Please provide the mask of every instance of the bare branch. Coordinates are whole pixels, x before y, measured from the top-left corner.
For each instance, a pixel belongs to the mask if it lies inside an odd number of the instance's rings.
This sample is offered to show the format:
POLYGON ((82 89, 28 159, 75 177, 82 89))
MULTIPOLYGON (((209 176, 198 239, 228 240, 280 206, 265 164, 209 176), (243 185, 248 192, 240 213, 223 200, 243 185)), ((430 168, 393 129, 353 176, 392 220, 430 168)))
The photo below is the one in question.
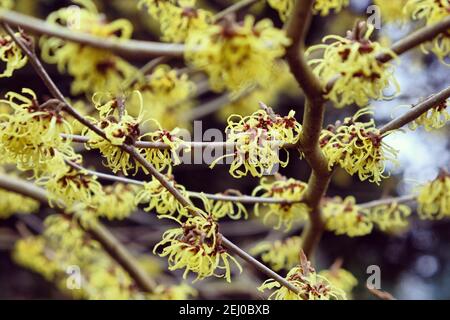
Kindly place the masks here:
POLYGON ((146 41, 130 40, 122 40, 103 38, 80 32, 74 31, 64 27, 48 23, 39 19, 12 11, 0 9, 0 21, 12 25, 23 28, 25 30, 34 33, 52 36, 96 48, 110 51, 124 57, 133 58, 143 58, 163 56, 176 57, 181 57, 184 53, 184 45, 180 44, 164 43, 146 41))

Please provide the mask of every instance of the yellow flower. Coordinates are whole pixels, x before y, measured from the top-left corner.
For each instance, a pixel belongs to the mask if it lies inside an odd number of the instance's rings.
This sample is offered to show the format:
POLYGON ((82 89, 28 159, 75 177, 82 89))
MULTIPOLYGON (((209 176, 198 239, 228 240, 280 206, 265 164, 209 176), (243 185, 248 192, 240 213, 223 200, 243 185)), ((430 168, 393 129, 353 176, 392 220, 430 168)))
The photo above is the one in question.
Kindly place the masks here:
POLYGON ((313 8, 314 8, 315 13, 320 13, 320 15, 325 16, 327 15, 333 10, 338 13, 344 7, 348 5, 349 4, 349 0, 316 0, 313 8))
POLYGON ((233 91, 241 91, 253 85, 267 85, 270 78, 271 70, 277 58, 281 58, 285 52, 285 47, 289 45, 290 41, 282 30, 274 28, 271 20, 265 19, 256 23, 254 17, 247 15, 242 23, 237 23, 227 18, 222 20, 206 29, 198 31, 193 31, 186 41, 186 50, 185 57, 192 65, 208 74, 211 88, 215 91, 222 91, 226 89, 233 91))
POLYGON ((214 219, 218 220, 227 217, 233 220, 238 220, 242 218, 247 219, 248 215, 247 211, 244 205, 241 203, 233 201, 217 201, 205 199, 204 201, 205 205, 205 210, 211 214, 214 219))
POLYGON ((288 116, 284 117, 274 114, 272 110, 264 106, 266 110, 260 110, 249 116, 243 117, 239 115, 233 115, 228 118, 227 135, 227 143, 235 146, 236 151, 218 158, 211 164, 211 169, 220 161, 230 157, 234 158, 229 171, 233 177, 238 178, 245 176, 249 173, 253 176, 260 177, 273 171, 276 165, 280 165, 284 168, 288 163, 289 153, 283 147, 284 145, 297 143, 301 130, 301 125, 294 119, 295 111, 290 111, 288 116), (279 148, 285 151, 287 159, 284 161, 279 158, 279 148))
POLYGON ((162 34, 162 40, 169 42, 184 42, 191 33, 206 29, 214 20, 214 16, 211 12, 201 9, 195 8, 195 1, 168 1, 140 0, 140 6, 146 5, 151 16, 159 22, 162 34))
POLYGON ((95 200, 95 212, 100 217, 104 217, 110 220, 122 220, 128 217, 136 211, 137 207, 135 203, 135 199, 137 191, 136 187, 126 184, 119 183, 102 188, 104 193, 98 195, 95 200))
MULTIPOLYGON (((425 20, 426 25, 429 26, 439 22, 450 16, 450 2, 447 0, 408 0, 408 1, 404 9, 405 13, 406 13, 416 20, 425 20)), ((425 53, 428 53, 427 47, 445 64, 449 66, 449 62, 446 61, 450 53, 450 28, 447 32, 441 33, 435 37, 431 46, 422 45, 422 48, 425 53)))
POLYGON ((357 205, 354 196, 349 196, 344 199, 337 197, 331 199, 327 199, 322 209, 323 216, 325 223, 326 229, 333 232, 338 235, 342 235, 345 234, 351 237, 368 235, 373 230, 373 223, 367 216, 366 212, 357 205))
MULTIPOLYGON (((316 0, 313 7, 314 13, 324 16, 328 15, 332 10, 339 12, 343 7, 348 5, 349 0, 316 0)), ((278 11, 282 20, 287 21, 291 14, 294 6, 294 0, 267 0, 270 6, 278 11)))
POLYGON ((34 92, 29 89, 22 89, 23 95, 12 92, 6 93, 6 100, 0 101, 13 109, 13 113, 0 115, 0 162, 12 163, 16 164, 19 170, 33 170, 36 176, 50 168, 63 165, 63 155, 69 158, 75 158, 74 152, 70 145, 70 140, 61 138, 62 133, 71 134, 71 128, 68 122, 64 119, 64 115, 59 106, 46 103, 40 105, 34 92))
POLYGON ((191 287, 186 284, 179 284, 181 285, 168 286, 162 285, 158 285, 151 294, 148 295, 150 300, 187 300, 191 297, 195 297, 199 293, 195 289, 191 287))
MULTIPOLYGON (((168 215, 173 216, 179 219, 182 217, 189 217, 189 213, 188 208, 184 207, 162 184, 155 178, 153 176, 151 181, 145 183, 143 188, 136 194, 135 203, 138 204, 148 204, 144 210, 148 212, 155 210, 160 215, 168 215)), ((185 187, 177 183, 171 174, 167 178, 172 186, 184 195, 185 198, 189 198, 187 193, 185 187)))
POLYGON ((370 220, 381 230, 387 232, 394 232, 406 228, 409 224, 407 219, 411 214, 411 210, 408 206, 394 202, 390 204, 378 206, 370 210, 370 211, 367 215, 370 220))
POLYGON ((226 249, 222 245, 221 235, 218 232, 218 225, 213 221, 212 217, 196 216, 189 219, 178 228, 167 230, 163 235, 162 241, 157 244, 154 249, 154 254, 160 246, 164 247, 162 251, 159 255, 162 257, 168 257, 169 265, 169 270, 185 269, 183 276, 184 280, 190 271, 198 275, 194 281, 200 280, 210 276, 223 277, 229 282, 231 282, 231 277, 230 260, 234 262, 242 272, 241 267, 233 257, 227 253, 226 249), (224 271, 220 273, 216 273, 217 268, 224 271))
POLYGON ((264 224, 272 217, 274 217, 276 222, 274 228, 278 229, 284 226, 286 232, 290 230, 294 222, 300 221, 303 222, 308 220, 308 215, 309 209, 307 205, 300 202, 302 199, 307 187, 306 183, 292 179, 282 178, 271 183, 267 178, 262 178, 259 186, 254 189, 252 195, 261 197, 262 198, 273 198, 279 200, 284 200, 296 203, 285 203, 281 204, 277 203, 257 203, 254 210, 257 217, 262 213, 264 216, 264 224), (264 208, 262 212, 260 206, 264 208))
POLYGON ((328 280, 332 286, 340 289, 345 292, 347 297, 351 296, 352 291, 358 285, 358 280, 348 271, 339 267, 338 269, 321 270, 318 275, 322 276, 328 280))
POLYGON ((434 107, 430 109, 419 117, 409 124, 409 127, 413 130, 417 129, 419 126, 423 126, 426 131, 431 131, 437 129, 443 128, 447 123, 450 119, 450 111, 449 113, 450 100, 447 100, 434 107))
POLYGON ((299 264, 299 250, 301 247, 302 241, 300 236, 295 236, 282 240, 278 240, 274 242, 264 241, 255 246, 250 252, 254 255, 261 255, 262 261, 269 265, 274 271, 278 271, 284 269, 290 270, 294 267, 299 264))
POLYGON ((271 279, 265 281, 258 289, 261 292, 275 288, 278 288, 270 295, 269 299, 280 300, 345 300, 346 296, 343 290, 333 286, 324 276, 317 274, 315 270, 302 252, 299 265, 290 270, 286 277, 286 280, 298 289, 300 293, 296 293, 281 285, 278 281, 271 279))
POLYGON ((0 220, 9 218, 12 215, 17 213, 24 214, 32 213, 37 211, 40 206, 38 202, 32 199, 25 197, 13 192, 10 192, 6 190, 0 189, 0 220))
MULTIPOLYGON (((51 64, 57 64, 58 70, 62 73, 66 71, 74 78, 72 85, 72 94, 77 95, 84 92, 90 93, 107 90, 115 92, 122 88, 124 81, 134 75, 137 70, 124 60, 107 51, 86 46, 54 37, 42 37, 40 42, 43 60, 51 64)), ((99 13, 91 0, 76 0, 82 6, 77 10, 73 6, 56 11, 48 16, 47 23, 61 25, 73 31, 87 33, 95 36, 114 39, 118 41, 131 38, 132 26, 129 21, 122 19, 107 23, 104 16, 99 13)))
MULTIPOLYGON (((28 60, 27 56, 23 54, 21 50, 10 36, 6 36, 0 35, 0 59, 6 66, 5 70, 0 74, 0 78, 11 77, 14 71, 23 68, 26 64, 28 60)), ((21 37, 21 34, 16 34, 16 36, 21 37)))
POLYGON ((182 147, 184 152, 190 151, 190 145, 185 144, 183 140, 177 137, 180 129, 176 128, 170 132, 161 128, 160 124, 155 119, 153 121, 159 129, 149 132, 141 136, 142 141, 158 143, 163 143, 169 147, 164 149, 158 148, 147 148, 143 150, 146 160, 153 164, 156 169, 160 171, 166 169, 170 174, 172 165, 177 165, 181 163, 178 152, 182 147))
POLYGON ((374 4, 379 7, 381 11, 382 17, 386 22, 405 22, 408 20, 406 15, 404 13, 404 8, 406 4, 409 0, 398 0, 394 1, 386 0, 374 0, 374 4))
POLYGON ((331 90, 327 93, 326 97, 333 101, 338 108, 355 103, 359 106, 366 106, 370 99, 385 99, 392 98, 384 95, 384 90, 392 84, 395 88, 397 94, 400 91, 398 83, 395 78, 392 63, 382 63, 377 60, 378 55, 388 55, 395 58, 396 56, 394 52, 388 48, 384 48, 380 43, 371 41, 370 38, 375 26, 369 24, 366 33, 363 32, 364 24, 358 24, 353 31, 348 33, 347 37, 331 35, 324 38, 323 42, 334 39, 333 43, 313 46, 307 50, 306 54, 309 55, 318 50, 323 50, 323 57, 309 60, 309 64, 313 66, 314 72, 323 82, 326 85, 333 83, 331 90))
POLYGON ((445 217, 450 217, 450 174, 443 169, 436 179, 426 184, 420 188, 419 194, 417 199, 418 203, 418 213, 422 219, 441 219, 445 217))
POLYGON ((93 207, 95 198, 104 196, 101 184, 97 181, 97 177, 90 175, 86 172, 72 168, 71 166, 66 166, 64 169, 52 172, 42 177, 36 181, 37 184, 45 187, 48 192, 49 202, 51 206, 58 206, 58 202, 62 200, 65 207, 71 207, 76 203, 80 202, 93 207))
POLYGON ((64 292, 77 299, 93 299, 106 300, 129 299, 144 299, 144 294, 140 292, 129 275, 104 251, 100 244, 79 227, 78 223, 67 217, 54 214, 46 219, 44 225, 45 229, 42 236, 27 238, 18 242, 14 251, 13 256, 16 262, 41 274, 49 281, 53 282, 64 292), (75 278, 71 272, 76 272, 78 267, 80 281, 73 282, 75 278))
MULTIPOLYGON (((187 74, 180 74, 175 70, 166 65, 162 65, 157 67, 151 75, 139 81, 134 85, 134 89, 140 92, 144 102, 143 109, 145 112, 144 120, 151 118, 157 120, 164 129, 171 130, 177 127, 186 127, 189 125, 185 115, 190 112, 193 106, 193 102, 189 99, 196 93, 196 86, 194 82, 189 79, 187 74)), ((138 101, 131 101, 131 105, 128 108, 130 112, 140 111, 140 106, 138 101)))
POLYGON ((351 175, 357 173, 359 178, 363 181, 367 179, 372 182, 379 184, 382 179, 387 177, 383 175, 385 168, 385 160, 396 162, 397 151, 388 145, 384 143, 382 139, 386 135, 381 135, 379 131, 376 127, 373 119, 366 123, 358 122, 358 118, 364 115, 373 113, 369 108, 360 109, 352 118, 346 118, 342 124, 338 122, 335 126, 329 126, 327 130, 323 130, 320 139, 320 145, 324 154, 327 157, 330 171, 335 164, 339 165, 351 175))

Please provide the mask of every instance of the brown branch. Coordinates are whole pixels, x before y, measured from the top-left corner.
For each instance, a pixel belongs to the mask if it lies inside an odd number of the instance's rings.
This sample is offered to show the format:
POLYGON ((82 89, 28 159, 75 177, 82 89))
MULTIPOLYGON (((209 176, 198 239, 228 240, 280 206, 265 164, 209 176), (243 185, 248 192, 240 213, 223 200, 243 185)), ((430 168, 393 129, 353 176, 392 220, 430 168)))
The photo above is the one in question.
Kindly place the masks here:
POLYGON ((356 205, 360 208, 363 209, 371 209, 375 207, 386 205, 389 205, 393 203, 397 203, 398 204, 411 202, 415 200, 417 196, 413 195, 407 195, 403 196, 391 198, 388 198, 377 200, 372 201, 356 205))
POLYGON ((221 11, 215 15, 214 20, 217 21, 221 19, 230 14, 232 14, 244 9, 254 4, 261 0, 242 0, 238 2, 221 11))
POLYGON ((319 146, 319 138, 323 125, 325 108, 324 107, 325 100, 323 96, 323 89, 320 80, 314 74, 312 70, 308 65, 305 55, 305 40, 312 18, 312 11, 314 0, 297 0, 295 4, 292 16, 286 27, 288 37, 292 40, 292 44, 287 51, 286 58, 289 64, 290 68, 301 88, 303 89, 306 99, 303 123, 303 132, 300 138, 299 145, 307 161, 313 170, 309 180, 307 189, 305 194, 304 201, 310 208, 310 222, 304 230, 303 236, 303 250, 310 259, 319 241, 324 230, 324 224, 321 216, 320 201, 325 194, 331 178, 331 173, 328 169, 328 163, 319 146))
MULTIPOLYGON (((120 266, 125 269, 143 292, 151 292, 156 286, 152 279, 149 278, 145 270, 143 270, 135 259, 121 243, 99 222, 98 222, 86 228, 80 222, 79 226, 97 240, 108 253, 120 266)), ((10 176, 0 175, 0 188, 20 194, 34 199, 44 204, 48 204, 48 197, 46 191, 32 184, 10 176)))
POLYGON ((378 289, 372 287, 368 285, 367 284, 367 288, 371 294, 378 298, 382 300, 397 300, 393 295, 385 291, 382 291, 378 289))
POLYGON ((428 97, 428 98, 414 106, 413 108, 401 116, 391 121, 385 125, 380 128, 380 132, 382 135, 389 132, 393 130, 399 129, 405 125, 413 121, 429 110, 443 102, 450 97, 450 86, 435 94, 428 97))
POLYGON ((143 58, 163 56, 180 57, 184 55, 184 45, 180 44, 163 43, 146 41, 130 40, 122 40, 103 38, 95 36, 85 33, 76 31, 60 26, 48 23, 42 20, 15 12, 2 9, 0 9, 0 21, 15 26, 20 27, 30 32, 40 34, 57 37, 65 40, 70 41, 115 53, 121 56, 131 58, 143 58))
MULTIPOLYGON (((100 136, 106 139, 106 134, 77 112, 66 100, 44 68, 37 57, 22 40, 15 36, 14 32, 7 24, 3 24, 4 27, 14 40, 23 50, 28 57, 36 71, 56 99, 59 99, 65 103, 64 110, 88 128, 92 130, 100 136)), ((154 167, 151 163, 147 161, 133 145, 123 144, 120 148, 127 153, 153 176, 159 181, 161 185, 165 188, 174 196, 177 201, 185 207, 192 208, 192 203, 187 199, 183 195, 167 178, 154 167)), ((222 237, 222 243, 230 252, 235 254, 266 275, 274 279, 293 292, 299 293, 299 289, 278 274, 261 263, 240 248, 224 237, 222 237)), ((98 234, 104 241, 109 240, 102 238, 106 235, 99 231, 98 234)), ((117 247, 113 247, 112 253, 116 253, 117 247)), ((198 214, 197 210, 191 210, 194 214, 198 214)))

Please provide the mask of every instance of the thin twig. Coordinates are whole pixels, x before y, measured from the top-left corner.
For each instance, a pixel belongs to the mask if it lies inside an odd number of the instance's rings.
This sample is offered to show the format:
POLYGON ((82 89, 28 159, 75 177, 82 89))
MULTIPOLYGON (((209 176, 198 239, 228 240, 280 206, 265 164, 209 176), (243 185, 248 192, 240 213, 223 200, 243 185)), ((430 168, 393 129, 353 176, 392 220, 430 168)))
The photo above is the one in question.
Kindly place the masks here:
POLYGON ((242 0, 234 4, 223 10, 215 15, 214 20, 217 21, 230 14, 232 14, 245 9, 246 8, 261 0, 242 0))
POLYGON ((25 15, 16 12, 0 9, 0 21, 15 26, 20 27, 30 32, 51 36, 85 45, 115 53, 121 56, 131 58, 143 58, 164 56, 173 57, 181 57, 184 53, 184 45, 180 44, 152 42, 148 41, 128 40, 121 40, 98 37, 90 34, 76 31, 61 26, 48 23, 40 19, 25 15))
POLYGON ((358 204, 358 207, 362 209, 371 209, 375 207, 386 205, 391 205, 389 204, 395 203, 399 204, 411 202, 415 200, 417 196, 413 195, 406 195, 404 196, 381 199, 368 202, 360 204, 358 204))
MULTIPOLYGON (((150 292, 155 288, 155 284, 151 278, 149 278, 145 270, 144 271, 135 259, 121 243, 99 222, 85 228, 81 222, 80 227, 82 228, 100 243, 102 246, 117 263, 127 271, 143 292, 150 292)), ((10 176, 0 175, 0 188, 20 194, 34 199, 44 204, 48 204, 48 196, 46 191, 32 184, 10 176)))

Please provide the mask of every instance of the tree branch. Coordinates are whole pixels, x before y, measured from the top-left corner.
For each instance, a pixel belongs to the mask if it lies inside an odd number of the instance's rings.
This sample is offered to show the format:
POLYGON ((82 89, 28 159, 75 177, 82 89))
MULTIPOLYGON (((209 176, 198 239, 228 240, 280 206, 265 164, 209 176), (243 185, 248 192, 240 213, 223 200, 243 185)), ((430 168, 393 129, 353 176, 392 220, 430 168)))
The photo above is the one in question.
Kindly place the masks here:
MULTIPOLYGON (((86 228, 80 222, 79 226, 97 240, 108 253, 120 266, 125 269, 143 292, 152 292, 156 285, 152 279, 148 277, 147 273, 143 270, 135 259, 119 241, 99 222, 98 222, 86 228)), ((30 183, 8 176, 0 175, 0 188, 20 194, 34 199, 44 204, 48 204, 48 197, 46 191, 30 183)))
POLYGON ((76 31, 60 26, 48 23, 39 19, 12 11, 0 9, 0 21, 15 26, 20 27, 30 32, 42 35, 54 36, 55 37, 100 49, 106 50, 128 58, 143 58, 163 56, 176 57, 182 57, 184 53, 184 45, 180 44, 164 43, 146 41, 130 40, 121 40, 104 38, 91 35, 90 34, 76 31))

